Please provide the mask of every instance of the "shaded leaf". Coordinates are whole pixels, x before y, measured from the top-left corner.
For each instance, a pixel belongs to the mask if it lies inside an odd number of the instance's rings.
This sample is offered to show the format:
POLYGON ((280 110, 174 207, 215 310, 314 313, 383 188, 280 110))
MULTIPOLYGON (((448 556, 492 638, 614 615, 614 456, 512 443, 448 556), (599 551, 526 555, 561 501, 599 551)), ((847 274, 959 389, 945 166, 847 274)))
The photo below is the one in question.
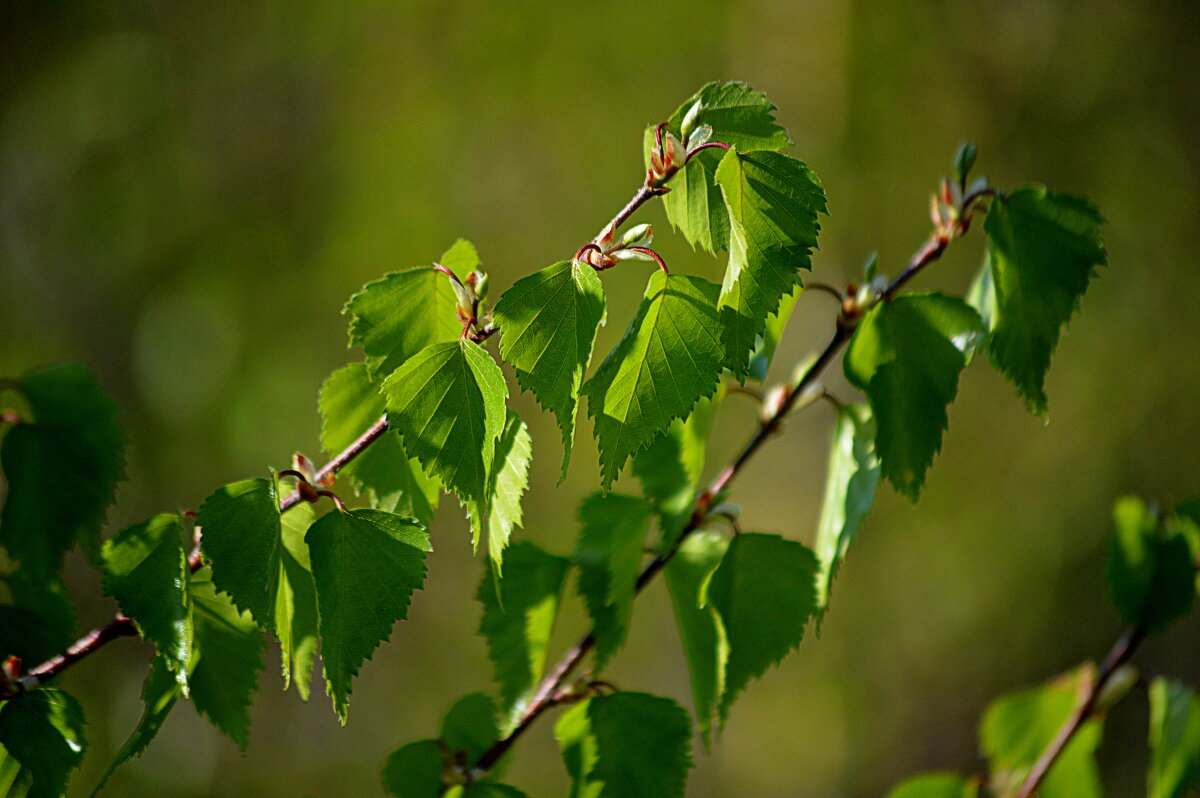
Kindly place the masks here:
MULTIPOLYGON (((994 793, 1001 795, 1011 794, 1022 783, 1033 765, 1055 738, 1095 679, 1095 667, 1088 665, 1043 685, 997 699, 988 709, 981 724, 981 746, 989 761, 994 793)), ((1094 754, 1102 734, 1102 721, 1093 719, 1084 723, 1057 759, 1039 789, 1039 798, 1100 798, 1101 787, 1094 754)))
POLYGON ((441 739, 451 753, 465 752, 465 762, 474 762, 493 744, 499 739, 500 733, 497 723, 497 707, 492 697, 482 692, 475 692, 462 697, 448 710, 442 722, 441 739))
POLYGON ((243 750, 248 743, 250 702, 257 686, 259 672, 263 670, 262 659, 265 642, 250 614, 238 611, 226 595, 217 592, 211 580, 211 568, 205 567, 194 573, 189 585, 194 611, 195 647, 189 681, 190 696, 197 711, 205 715, 243 750))
POLYGON ((1185 798, 1200 781, 1200 700, 1193 689, 1181 683, 1158 678, 1151 684, 1149 692, 1150 706, 1149 740, 1150 762, 1147 774, 1148 798, 1185 798))
POLYGON ((882 474, 902 493, 914 501, 918 498, 927 468, 940 448, 942 434, 948 423, 946 408, 956 395, 958 376, 983 338, 983 329, 977 313, 961 300, 938 293, 902 296, 876 306, 863 318, 853 336, 843 362, 846 379, 867 393, 877 425, 876 448, 881 461, 882 474))
POLYGON ((1031 410, 1044 415, 1047 409, 1044 378, 1061 331, 1078 307, 1097 266, 1106 264, 1106 251, 1100 235, 1101 217, 1094 207, 1082 200, 1035 186, 995 197, 990 206, 983 226, 988 236, 994 302, 989 350, 992 362, 1015 386, 1031 410))
POLYGON ((578 513, 581 529, 573 558, 580 568, 577 590, 584 600, 593 623, 595 640, 596 672, 600 671, 626 639, 638 575, 644 556, 645 540, 652 508, 642 499, 614 494, 593 494, 581 503, 578 513))
POLYGON ((213 581, 218 589, 229 595, 238 608, 249 612, 261 628, 274 629, 276 602, 281 576, 282 530, 276 481, 273 477, 243 480, 222 487, 209 496, 200 507, 196 524, 202 528, 204 553, 211 562, 213 581))
MULTIPOLYGON (((479 631, 486 639, 501 697, 501 712, 509 719, 522 708, 523 702, 542 677, 547 648, 556 617, 569 561, 565 558, 550 554, 531 543, 524 541, 513 545, 507 553, 506 576, 499 583, 499 596, 493 579, 485 576, 477 592, 477 599, 484 606, 479 631)), ((505 732, 511 730, 510 722, 503 727, 505 732)))
POLYGON ((927 773, 908 779, 888 794, 888 798, 975 798, 978 794, 978 784, 956 773, 927 773))
POLYGON ((6 481, 5 500, 0 515, 0 543, 33 583, 41 583, 54 579, 61 569, 65 553, 78 542, 93 561, 99 553, 100 528, 115 497, 116 482, 124 478, 124 439, 116 420, 116 406, 89 371, 78 363, 68 362, 32 370, 14 383, 34 417, 9 429, 0 442, 0 462, 6 481), (70 501, 63 501, 64 486, 69 486, 70 501))
POLYGON ((708 605, 705 589, 710 578, 720 564, 728 546, 726 539, 716 532, 700 530, 685 538, 677 551, 664 568, 664 576, 671 599, 680 636, 689 670, 695 715, 706 747, 710 742, 711 730, 717 702, 724 691, 725 670, 728 657, 728 648, 721 622, 714 609, 708 605))
POLYGON ((1112 600, 1126 621, 1149 632, 1162 631, 1175 619, 1190 611, 1195 595, 1195 566, 1191 549, 1184 535, 1179 532, 1168 536, 1161 530, 1157 513, 1137 497, 1127 496, 1118 500, 1113 509, 1114 528, 1107 570, 1107 577, 1112 600))
POLYGON ((720 616, 728 648, 723 692, 720 699, 719 712, 723 723, 734 700, 751 680, 760 676, 801 642, 806 624, 816 609, 815 579, 819 565, 813 552, 801 544, 775 535, 744 533, 735 536, 708 585, 707 600, 720 616))
POLYGON ((311 525, 305 537, 309 548, 317 596, 322 660, 327 689, 343 725, 346 721, 351 682, 364 660, 369 659, 380 643, 388 638, 395 622, 405 618, 412 593, 423 585, 425 572, 424 553, 431 550, 425 529, 416 521, 376 510, 361 509, 348 512, 333 510, 311 525))
POLYGON ((569 461, 573 441, 579 388, 592 354, 596 333, 605 320, 605 297, 599 278, 591 267, 574 261, 562 261, 518 281, 502 295, 494 310, 495 321, 500 330, 500 355, 512 365, 522 388, 533 392, 541 406, 555 415, 562 433, 564 449, 563 474, 569 461))
POLYGON ((141 755, 157 735, 167 717, 182 694, 182 688, 164 659, 158 657, 154 661, 143 688, 142 695, 144 710, 138 724, 105 771, 91 793, 92 797, 100 792, 109 778, 119 767, 133 758, 141 755))
POLYGON ((408 744, 392 752, 388 757, 381 773, 382 786, 387 794, 399 798, 439 798, 443 792, 442 776, 444 765, 441 747, 437 740, 424 740, 408 744))
POLYGON ((80 765, 87 745, 83 732, 84 720, 83 709, 77 700, 67 692, 52 688, 41 688, 0 704, 0 744, 28 775, 30 782, 27 798, 58 798, 64 794, 71 772, 80 765))
POLYGON ((582 392, 588 396, 588 413, 593 419, 601 453, 602 484, 606 491, 629 457, 646 446, 675 419, 687 416, 698 400, 715 392, 723 358, 716 306, 717 286, 700 278, 655 272, 651 275, 643 301, 620 342, 584 386, 582 392))

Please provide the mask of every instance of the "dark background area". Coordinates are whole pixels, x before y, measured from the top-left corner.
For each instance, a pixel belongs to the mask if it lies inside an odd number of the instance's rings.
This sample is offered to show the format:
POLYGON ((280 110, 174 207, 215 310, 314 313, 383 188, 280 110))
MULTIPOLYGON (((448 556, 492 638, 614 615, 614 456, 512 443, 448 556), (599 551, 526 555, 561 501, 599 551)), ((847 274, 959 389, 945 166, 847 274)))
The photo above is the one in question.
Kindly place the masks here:
MULTIPOLYGON (((944 445, 916 509, 886 487, 840 576, 822 632, 745 693, 712 753, 698 751, 689 796, 880 796, 898 779, 927 767, 977 771, 975 724, 990 698, 1103 654, 1121 629, 1102 582, 1113 497, 1132 491, 1170 503, 1200 491, 1200 320, 1194 251, 1200 220, 1200 5, 1190 2, 735 2, 560 4, 525 2, 131 2, 11 0, 0 6, 0 375, 69 356, 92 366, 123 408, 131 474, 111 515, 110 533, 160 510, 197 506, 216 485, 284 466, 296 449, 318 456, 317 392, 324 377, 348 359, 341 302, 361 284, 394 269, 428 263, 461 235, 477 244, 497 295, 519 277, 569 255, 622 206, 641 179, 641 133, 709 79, 741 79, 770 95, 802 158, 823 178, 830 206, 813 272, 825 282, 844 283, 873 250, 893 275, 927 234, 927 197, 963 137, 980 142, 979 170, 1003 188, 1036 181, 1089 198, 1106 214, 1110 261, 1058 348, 1049 377, 1050 423, 1027 414, 1011 388, 980 359, 964 374, 944 445)), ((182 706, 148 752, 113 778, 108 796, 350 796, 379 794, 377 770, 392 747, 435 733, 440 715, 459 694, 491 686, 473 595, 479 574, 460 513, 446 501, 436 523, 428 587, 356 683, 349 725, 341 730, 318 684, 308 705, 284 693, 271 650, 246 754, 182 706)), ((798 416, 736 485, 744 526, 810 541, 821 495, 830 415, 823 403, 798 416)), ((85 702, 91 748, 74 792, 83 795, 136 722, 149 647, 122 640, 69 672, 62 683, 85 702)), ((584 424, 569 479, 556 487, 560 450, 554 422, 523 395, 513 403, 533 427, 535 458, 524 534, 561 553, 573 544, 575 503, 596 486, 596 455, 584 424)), ((607 674, 620 687, 667 693, 690 705, 687 674, 661 584, 639 601, 631 640, 607 674)), ((1138 699, 1114 710, 1101 753, 1109 795, 1142 795, 1146 711, 1138 699)), ((534 796, 566 794, 550 722, 542 722, 521 745, 507 778, 534 796)), ((1200 621, 1194 618, 1148 644, 1139 659, 1148 673, 1200 679, 1200 621)), ((817 294, 801 297, 775 370, 780 376, 829 335, 832 304, 817 294)), ((615 344, 645 284, 644 264, 628 264, 605 274, 610 318, 597 352, 615 344)), ((658 247, 674 270, 717 278, 725 262, 689 250, 655 203, 636 218, 656 223, 658 247)), ((915 286, 964 291, 979 262, 983 236, 975 230, 915 286)), ((709 463, 718 466, 751 429, 750 407, 733 397, 719 418, 709 463)), ((72 560, 70 582, 86 625, 115 610, 82 560, 72 560)), ((560 644, 577 637, 584 622, 573 604, 559 620, 560 644)), ((830 389, 851 396, 839 375, 830 389)))

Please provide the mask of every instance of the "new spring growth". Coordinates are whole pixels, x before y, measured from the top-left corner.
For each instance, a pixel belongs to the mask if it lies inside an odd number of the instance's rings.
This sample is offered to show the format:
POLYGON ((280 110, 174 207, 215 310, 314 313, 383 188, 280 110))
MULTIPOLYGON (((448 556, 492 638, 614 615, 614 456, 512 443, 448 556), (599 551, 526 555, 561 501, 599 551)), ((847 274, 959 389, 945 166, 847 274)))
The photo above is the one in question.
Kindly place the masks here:
POLYGON ((655 128, 655 146, 650 155, 650 167, 647 174, 646 185, 651 188, 660 188, 677 172, 685 165, 687 158, 687 149, 681 141, 672 133, 666 129, 666 123, 662 123, 655 128))
POLYGON ((594 244, 581 249, 576 258, 598 270, 610 269, 622 260, 634 260, 653 261, 657 260, 645 250, 653 240, 653 230, 651 224, 643 223, 629 229, 618 240, 611 226, 594 244))

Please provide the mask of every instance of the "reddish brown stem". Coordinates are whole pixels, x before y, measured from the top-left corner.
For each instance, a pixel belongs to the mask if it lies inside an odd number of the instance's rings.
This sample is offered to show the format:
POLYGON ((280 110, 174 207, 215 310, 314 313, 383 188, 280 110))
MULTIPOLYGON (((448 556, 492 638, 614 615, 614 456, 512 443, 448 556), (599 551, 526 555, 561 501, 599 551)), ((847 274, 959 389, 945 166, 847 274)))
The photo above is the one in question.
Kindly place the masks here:
POLYGON ((719 148, 725 151, 732 149, 731 145, 722 142, 712 141, 697 146, 686 153, 686 159, 689 160, 696 154, 704 149, 715 148, 719 148))
POLYGON ((662 257, 655 251, 646 247, 634 246, 626 247, 627 251, 638 252, 650 256, 658 265, 662 272, 669 275, 670 273, 662 257))

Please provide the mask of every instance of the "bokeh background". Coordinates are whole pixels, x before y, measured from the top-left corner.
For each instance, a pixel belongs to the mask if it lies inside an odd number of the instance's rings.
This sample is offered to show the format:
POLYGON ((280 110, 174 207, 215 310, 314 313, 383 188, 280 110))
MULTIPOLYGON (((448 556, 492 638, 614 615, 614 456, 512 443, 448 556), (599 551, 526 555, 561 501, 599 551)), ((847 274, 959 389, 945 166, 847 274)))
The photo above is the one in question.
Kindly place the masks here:
MULTIPOLYGON (((926 767, 977 771, 976 722, 990 698, 1104 653, 1121 628, 1106 602, 1102 575, 1112 498, 1124 491, 1175 501, 1200 490, 1200 321, 1195 238, 1200 228, 1200 4, 1127 0, 880 3, 847 0, 650 3, 451 2, 7 0, 0 7, 0 374, 69 356, 88 363, 119 401, 130 440, 130 481, 121 488, 110 531, 166 508, 197 506, 214 486, 284 465, 296 448, 318 456, 317 388, 348 357, 341 302, 360 285, 392 269, 429 263, 460 235, 477 244, 498 292, 520 276, 571 254, 624 203, 641 178, 641 133, 709 79, 743 79, 773 98, 801 156, 822 176, 831 203, 814 272, 829 283, 852 278, 872 250, 893 274, 927 234, 927 196, 965 136, 980 143, 979 169, 1004 188, 1037 181, 1093 199, 1106 215, 1110 261, 1058 349, 1049 378, 1050 423, 1032 417, 982 358, 964 374, 944 445, 916 509, 887 487, 841 574, 822 633, 744 694, 713 752, 698 751, 689 796, 880 796, 900 778, 926 767)), ((318 684, 310 704, 284 693, 271 650, 246 754, 182 706, 150 750, 112 779, 108 796, 377 796, 379 765, 395 745, 435 733, 441 713, 459 694, 491 686, 472 596, 479 573, 460 514, 446 503, 436 522, 430 580, 410 614, 357 680, 349 725, 340 729, 318 684)), ((821 492, 830 414, 823 403, 797 417, 736 485, 746 527, 810 540, 821 492)), ((63 682, 85 701, 92 749, 74 790, 82 795, 135 724, 148 647, 124 640, 72 670, 63 682)), ((567 482, 555 486, 560 453, 554 422, 522 395, 513 402, 533 426, 536 456, 524 535, 562 553, 573 543, 573 506, 596 485, 596 456, 585 429, 567 482)), ((690 698, 665 591, 657 585, 639 602, 631 640, 608 674, 617 685, 690 698)), ((1131 700, 1112 713, 1102 755, 1109 795, 1141 795, 1145 702, 1131 700)), ((522 743, 508 778, 534 796, 565 795, 566 781, 547 722, 522 743)), ((1146 671, 1200 679, 1200 623, 1193 619, 1144 649, 1146 671)), ((776 372, 823 344, 833 315, 827 297, 801 297, 776 372)), ((605 274, 611 319, 599 346, 614 344, 643 289, 645 264, 630 264, 605 274)), ((976 231, 919 280, 919 287, 963 291, 979 262, 983 237, 976 231)), ((672 237, 660 206, 639 214, 658 227, 658 246, 674 269, 716 277, 723 265, 672 237)), ((710 461, 718 464, 751 430, 750 406, 733 396, 719 420, 710 461)), ((114 611, 87 567, 73 560, 71 585, 86 625, 114 611)), ((584 623, 574 605, 560 618, 559 642, 569 644, 584 623)))

